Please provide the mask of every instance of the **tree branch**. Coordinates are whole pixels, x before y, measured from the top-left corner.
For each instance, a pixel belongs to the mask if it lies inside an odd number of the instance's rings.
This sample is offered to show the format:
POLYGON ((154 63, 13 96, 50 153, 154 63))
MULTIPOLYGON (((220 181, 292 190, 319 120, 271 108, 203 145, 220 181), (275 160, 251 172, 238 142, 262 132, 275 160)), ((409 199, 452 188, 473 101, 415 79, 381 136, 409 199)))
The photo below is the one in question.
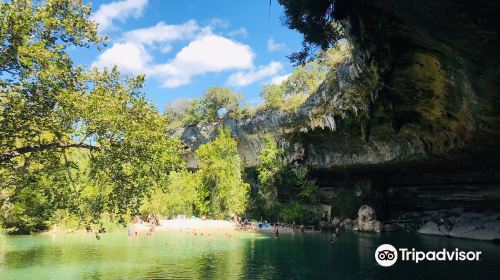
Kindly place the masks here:
POLYGON ((100 150, 99 147, 83 143, 62 143, 56 142, 54 143, 43 144, 37 145, 29 146, 18 148, 8 152, 0 154, 0 163, 8 161, 15 157, 28 153, 36 152, 61 148, 80 148, 92 150, 100 150))

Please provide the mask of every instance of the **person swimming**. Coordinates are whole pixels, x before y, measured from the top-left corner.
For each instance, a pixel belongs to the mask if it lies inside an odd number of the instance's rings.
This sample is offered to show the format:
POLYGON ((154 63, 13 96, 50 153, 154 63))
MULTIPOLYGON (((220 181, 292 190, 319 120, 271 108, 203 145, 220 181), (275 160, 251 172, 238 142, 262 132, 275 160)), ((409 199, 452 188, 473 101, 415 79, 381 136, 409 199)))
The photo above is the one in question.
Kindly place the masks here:
POLYGON ((335 233, 333 233, 331 239, 330 238, 330 243, 332 243, 332 244, 336 242, 337 236, 335 233))

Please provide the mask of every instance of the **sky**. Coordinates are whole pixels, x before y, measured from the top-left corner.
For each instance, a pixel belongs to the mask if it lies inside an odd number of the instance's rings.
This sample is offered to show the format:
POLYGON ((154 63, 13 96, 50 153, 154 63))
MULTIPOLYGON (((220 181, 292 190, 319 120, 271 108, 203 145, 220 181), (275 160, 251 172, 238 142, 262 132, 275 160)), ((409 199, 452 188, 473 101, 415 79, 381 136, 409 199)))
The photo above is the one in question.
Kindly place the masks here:
POLYGON ((245 1, 215 0, 211 1, 135 0, 118 0, 114 1, 92 1, 92 19, 98 23, 98 33, 109 37, 106 47, 99 51, 95 48, 87 49, 74 49, 69 52, 76 63, 101 68, 117 65, 122 73, 130 75, 146 74, 146 81, 144 91, 147 96, 161 112, 166 104, 180 98, 200 97, 206 89, 212 86, 225 86, 243 94, 245 102, 255 105, 260 102, 259 93, 264 84, 281 82, 292 72, 293 68, 286 56, 300 49, 302 37, 299 33, 289 29, 282 24, 283 8, 274 0, 259 0, 245 1))

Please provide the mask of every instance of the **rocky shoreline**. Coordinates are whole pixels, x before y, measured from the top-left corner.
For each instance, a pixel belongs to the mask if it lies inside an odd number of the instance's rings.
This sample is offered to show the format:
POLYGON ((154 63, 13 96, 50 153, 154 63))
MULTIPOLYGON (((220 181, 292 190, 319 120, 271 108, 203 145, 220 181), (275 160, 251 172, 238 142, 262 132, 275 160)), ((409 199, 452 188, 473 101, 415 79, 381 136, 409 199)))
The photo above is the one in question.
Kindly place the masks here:
POLYGON ((406 213, 401 215, 395 219, 382 222, 376 219, 376 214, 374 209, 367 205, 362 205, 359 210, 357 219, 334 217, 329 224, 323 225, 322 230, 334 230, 338 227, 344 230, 348 230, 379 233, 386 232, 403 232, 442 236, 445 237, 460 238, 495 242, 500 242, 500 214, 491 212, 479 212, 469 211, 463 208, 444 209, 435 211, 416 212, 406 213))

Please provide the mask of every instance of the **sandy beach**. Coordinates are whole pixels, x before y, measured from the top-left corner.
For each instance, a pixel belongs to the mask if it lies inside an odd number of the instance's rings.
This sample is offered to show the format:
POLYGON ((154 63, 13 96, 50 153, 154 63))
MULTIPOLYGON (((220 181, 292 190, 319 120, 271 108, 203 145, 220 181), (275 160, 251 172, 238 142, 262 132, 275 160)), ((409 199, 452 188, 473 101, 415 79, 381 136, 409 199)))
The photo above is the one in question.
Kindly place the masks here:
MULTIPOLYGON (((214 232, 230 233, 235 232, 245 232, 266 233, 270 234, 273 233, 273 226, 269 224, 264 224, 260 229, 257 224, 249 225, 243 228, 233 222, 225 220, 204 220, 196 218, 192 219, 181 219, 161 220, 160 225, 155 227, 155 231, 183 231, 207 233, 214 232)), ((132 228, 139 231, 148 231, 152 226, 148 223, 137 223, 131 225, 132 228)), ((290 227, 279 227, 279 234, 300 234, 300 229, 296 228, 294 232, 290 227)), ((310 229, 306 229, 305 232, 318 232, 310 229)))

